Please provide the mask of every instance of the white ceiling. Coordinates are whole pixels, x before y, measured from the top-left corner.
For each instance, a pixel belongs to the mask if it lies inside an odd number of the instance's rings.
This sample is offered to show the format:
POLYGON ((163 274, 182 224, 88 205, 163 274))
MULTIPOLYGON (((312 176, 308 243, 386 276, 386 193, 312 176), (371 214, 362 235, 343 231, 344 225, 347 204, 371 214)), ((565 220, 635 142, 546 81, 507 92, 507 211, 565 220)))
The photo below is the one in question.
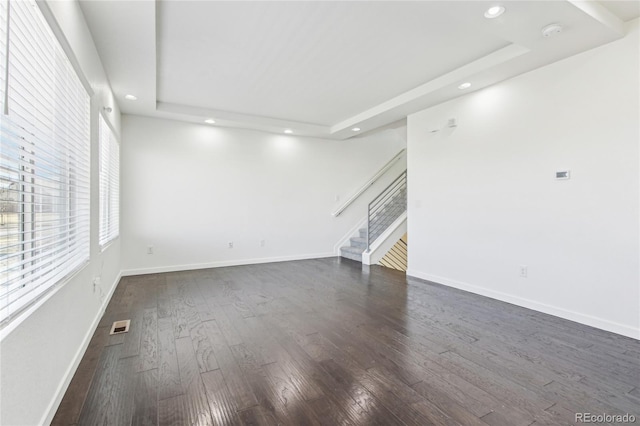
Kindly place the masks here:
POLYGON ((256 129, 280 133, 288 127, 296 134, 343 139, 357 134, 350 129, 358 126, 362 133, 404 118, 407 114, 619 38, 625 33, 623 22, 640 16, 638 1, 595 2, 569 1, 502 1, 507 10, 499 19, 485 19, 484 10, 497 3, 485 1, 340 2, 142 1, 113 1, 83 0, 81 5, 122 112, 126 113, 171 118, 202 123, 206 117, 216 119, 216 125, 256 129), (565 30, 554 38, 543 38, 540 29, 550 23, 560 23, 565 30), (473 84, 465 93, 456 87, 466 80, 473 84), (124 100, 124 94, 135 94, 139 99, 135 102, 124 100))
POLYGON ((165 102, 240 112, 258 116, 287 118, 291 120, 330 126, 447 72, 507 45, 505 41, 488 33, 476 34, 465 31, 465 22, 443 19, 439 3, 334 2, 258 3, 189 2, 185 4, 173 1, 158 3, 162 26, 158 34, 158 99, 165 102))
POLYGON ((612 0, 610 1, 601 1, 600 3, 617 16, 624 21, 628 21, 640 16, 640 1, 636 0, 630 0, 616 1, 612 0))

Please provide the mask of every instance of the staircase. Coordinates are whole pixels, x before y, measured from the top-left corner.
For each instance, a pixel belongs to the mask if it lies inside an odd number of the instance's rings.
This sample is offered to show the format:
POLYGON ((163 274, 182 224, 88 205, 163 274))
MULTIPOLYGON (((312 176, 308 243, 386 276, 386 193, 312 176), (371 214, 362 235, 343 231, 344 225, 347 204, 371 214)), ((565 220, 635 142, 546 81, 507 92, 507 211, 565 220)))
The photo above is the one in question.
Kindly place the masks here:
POLYGON ((395 193, 378 203, 372 202, 369 215, 369 225, 370 229, 369 244, 373 243, 400 215, 406 211, 407 203, 407 193, 406 186, 397 189, 395 193))
POLYGON ((407 179, 406 170, 398 177, 370 203, 368 207, 367 228, 359 229, 359 235, 351 238, 349 246, 340 247, 341 256, 355 261, 362 262, 362 255, 385 231, 391 225, 406 211, 407 205, 407 179))
POLYGON ((360 262, 362 262, 362 253, 366 250, 367 246, 367 229, 362 227, 359 231, 359 236, 350 238, 350 246, 344 246, 340 248, 341 256, 342 257, 360 262))

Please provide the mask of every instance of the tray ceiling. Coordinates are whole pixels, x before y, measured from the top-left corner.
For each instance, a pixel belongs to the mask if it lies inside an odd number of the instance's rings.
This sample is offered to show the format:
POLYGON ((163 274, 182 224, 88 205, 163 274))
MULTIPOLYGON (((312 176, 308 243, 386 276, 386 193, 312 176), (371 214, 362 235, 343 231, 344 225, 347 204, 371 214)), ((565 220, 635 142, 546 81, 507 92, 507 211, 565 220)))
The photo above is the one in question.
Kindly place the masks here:
POLYGON ((484 12, 495 2, 477 1, 355 2, 111 1, 81 1, 81 5, 122 112, 199 122, 211 117, 220 125, 281 133, 286 127, 295 134, 342 139, 355 135, 354 126, 365 132, 404 118, 408 114, 622 37, 624 33, 624 21, 638 17, 637 2, 609 2, 605 5, 595 2, 551 1, 504 1, 506 12, 496 19, 485 19, 484 12), (542 37, 541 28, 551 23, 563 25, 563 32, 552 38, 542 37), (457 87, 468 80, 473 86, 463 92, 457 87), (137 101, 124 100, 126 93, 139 97, 137 101))

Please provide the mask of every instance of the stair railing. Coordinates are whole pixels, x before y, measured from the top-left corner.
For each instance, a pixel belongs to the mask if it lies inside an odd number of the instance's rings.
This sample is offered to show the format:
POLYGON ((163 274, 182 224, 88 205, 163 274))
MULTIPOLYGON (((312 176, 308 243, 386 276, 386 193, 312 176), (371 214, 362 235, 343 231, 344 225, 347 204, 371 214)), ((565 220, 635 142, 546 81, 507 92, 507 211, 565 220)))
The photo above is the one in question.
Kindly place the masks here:
POLYGON ((369 251, 372 243, 399 217, 407 210, 407 172, 406 170, 401 174, 368 205, 367 234, 367 251, 369 251))
POLYGON ((406 149, 403 149, 399 152, 388 162, 370 179, 355 193, 339 208, 331 214, 336 217, 338 216, 367 190, 371 186, 391 168, 395 162, 397 162, 402 156, 405 153, 406 149))

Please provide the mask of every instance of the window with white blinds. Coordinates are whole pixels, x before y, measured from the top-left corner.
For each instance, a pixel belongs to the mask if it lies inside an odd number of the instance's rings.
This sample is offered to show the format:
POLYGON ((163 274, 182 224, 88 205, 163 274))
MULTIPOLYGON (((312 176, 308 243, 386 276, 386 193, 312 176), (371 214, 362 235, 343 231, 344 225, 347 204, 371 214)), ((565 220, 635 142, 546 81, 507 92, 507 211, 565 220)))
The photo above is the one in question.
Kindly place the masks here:
POLYGON ((90 182, 90 97, 35 2, 20 0, 0 0, 0 137, 0 322, 5 323, 28 307, 89 260, 90 182))
POLYGON ((119 144, 112 130, 101 115, 99 121, 99 215, 99 243, 102 248, 119 235, 119 144))

